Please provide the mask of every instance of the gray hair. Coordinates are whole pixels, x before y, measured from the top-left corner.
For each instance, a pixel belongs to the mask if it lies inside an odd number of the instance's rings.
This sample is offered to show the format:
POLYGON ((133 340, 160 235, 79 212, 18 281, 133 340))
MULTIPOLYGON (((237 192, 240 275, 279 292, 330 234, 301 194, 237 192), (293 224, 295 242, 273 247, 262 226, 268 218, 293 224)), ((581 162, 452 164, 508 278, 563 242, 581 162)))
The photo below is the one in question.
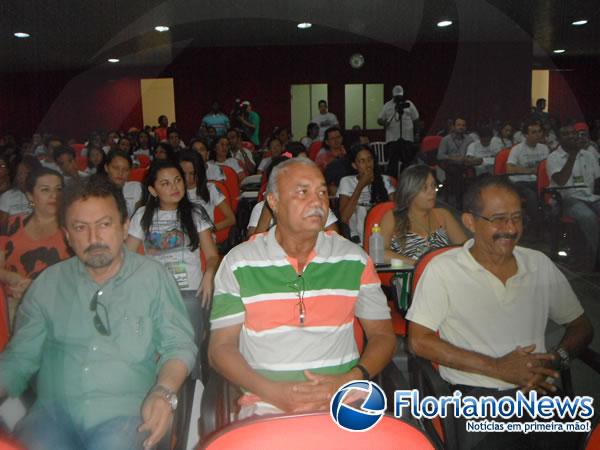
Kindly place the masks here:
POLYGON ((272 171, 269 178, 265 194, 273 193, 274 195, 278 195, 278 182, 280 174, 284 171, 291 166, 295 164, 302 164, 311 167, 318 168, 314 161, 304 157, 297 157, 295 158, 291 158, 277 165, 272 171))

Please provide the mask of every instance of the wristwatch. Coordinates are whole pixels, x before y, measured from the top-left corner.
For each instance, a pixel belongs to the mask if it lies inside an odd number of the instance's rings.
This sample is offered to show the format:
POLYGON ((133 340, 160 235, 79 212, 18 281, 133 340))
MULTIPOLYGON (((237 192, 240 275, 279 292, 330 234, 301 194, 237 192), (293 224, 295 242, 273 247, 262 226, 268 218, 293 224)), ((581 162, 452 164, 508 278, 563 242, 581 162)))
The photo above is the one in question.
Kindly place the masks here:
POLYGON ((165 399, 166 399, 170 406, 172 411, 176 410, 178 403, 178 399, 176 393, 171 390, 164 385, 158 384, 152 389, 152 393, 157 393, 161 395, 165 399))
POLYGON ((570 358, 568 353, 564 348, 560 347, 559 347, 555 349, 555 353, 559 354, 560 360, 558 361, 559 365, 559 370, 563 370, 568 368, 570 363, 570 358))

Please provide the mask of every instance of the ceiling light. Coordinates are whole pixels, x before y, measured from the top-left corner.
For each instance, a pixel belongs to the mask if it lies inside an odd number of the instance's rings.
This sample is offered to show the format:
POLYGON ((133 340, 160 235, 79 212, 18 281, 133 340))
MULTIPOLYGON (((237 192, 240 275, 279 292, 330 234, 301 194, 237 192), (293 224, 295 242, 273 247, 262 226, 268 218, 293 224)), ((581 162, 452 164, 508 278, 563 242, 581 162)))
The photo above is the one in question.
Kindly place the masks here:
POLYGON ((443 28, 446 27, 450 26, 454 23, 450 20, 443 20, 437 23, 437 27, 443 28))
POLYGON ((118 63, 120 60, 116 58, 109 58, 107 61, 111 63, 118 63))
POLYGON ((154 28, 155 30, 162 33, 163 32, 169 31, 171 29, 167 26, 161 26, 159 25, 154 28))
POLYGON ((574 26, 580 26, 584 25, 588 23, 588 20, 586 19, 578 19, 580 20, 576 20, 571 23, 574 26))
POLYGON ((564 49, 557 49, 553 50, 553 53, 557 54, 561 54, 566 52, 566 50, 564 49))
POLYGON ((308 29, 312 27, 312 23, 304 22, 302 23, 298 23, 297 28, 302 29, 308 29))
POLYGON ((14 35, 15 37, 20 38, 29 38, 30 36, 30 34, 29 33, 21 32, 15 32, 14 35))

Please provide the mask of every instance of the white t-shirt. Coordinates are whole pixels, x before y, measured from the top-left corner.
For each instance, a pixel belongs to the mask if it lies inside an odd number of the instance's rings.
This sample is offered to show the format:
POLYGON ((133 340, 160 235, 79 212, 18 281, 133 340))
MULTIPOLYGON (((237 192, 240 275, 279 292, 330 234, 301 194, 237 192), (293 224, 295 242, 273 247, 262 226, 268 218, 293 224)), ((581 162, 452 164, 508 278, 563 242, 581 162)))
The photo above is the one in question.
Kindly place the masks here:
POLYGON ((490 145, 494 150, 496 154, 497 153, 501 150, 505 148, 510 148, 514 145, 512 139, 503 138, 496 136, 494 136, 491 140, 490 145))
MULTIPOLYGON (((399 115, 396 109, 396 102, 392 99, 384 104, 379 114, 378 119, 382 119, 386 121, 387 125, 385 128, 386 132, 386 142, 395 141, 400 138, 400 124, 399 115)), ((414 127, 413 122, 419 118, 419 113, 415 106, 411 101, 406 101, 409 103, 409 107, 404 109, 402 115, 402 139, 409 141, 414 141, 414 127)))
MULTIPOLYGON (((507 160, 507 164, 512 164, 524 168, 531 168, 535 167, 543 160, 547 158, 549 154, 549 150, 547 146, 539 143, 534 147, 529 147, 524 141, 511 149, 509 156, 507 160)), ((518 174, 508 177, 514 182, 527 182, 536 181, 536 174, 518 174)))
MULTIPOLYGON (((199 246, 193 253, 189 248, 189 237, 184 232, 178 219, 176 210, 170 211, 156 210, 149 231, 146 235, 141 227, 141 219, 145 210, 145 206, 139 208, 131 219, 129 229, 129 235, 142 240, 146 256, 158 260, 174 277, 180 290, 197 290, 200 285, 202 278, 200 251, 199 246)), ((204 221, 198 213, 193 213, 194 221, 198 232, 210 229, 210 224, 204 221)))
POLYGON ((495 156, 497 152, 491 144, 491 143, 486 147, 483 146, 480 141, 472 142, 467 148, 466 156, 471 156, 477 158, 482 158, 483 160, 482 164, 473 167, 475 168, 476 175, 480 175, 484 173, 492 174, 495 161, 495 156))
MULTIPOLYGON (((475 260, 469 250, 474 242, 471 238, 463 247, 449 250, 437 256, 427 265, 418 284, 406 318, 439 333, 440 338, 460 348, 476 352, 496 358, 511 352, 518 346, 536 345, 535 352, 546 352, 545 335, 548 318, 561 325, 571 322, 583 314, 583 309, 564 275, 542 252, 515 246, 514 253, 519 271, 504 284, 475 260)), ((491 388, 507 389, 515 386, 499 379, 440 366, 440 376, 450 383, 491 388)))
POLYGON ((127 207, 128 215, 131 218, 135 211, 135 206, 142 199, 143 188, 141 183, 136 181, 127 181, 124 185, 123 189, 123 193, 126 203, 127 207))
MULTIPOLYGON (((259 202, 253 207, 250 218, 248 223, 247 228, 255 228, 258 224, 264 206, 265 200, 259 202)), ((329 212, 326 223, 324 229, 334 224, 338 220, 335 214, 330 209, 329 212)), ((273 224, 273 218, 269 225, 270 228, 273 224)))
POLYGON ((272 157, 264 157, 259 164, 258 169, 257 167, 257 172, 265 172, 272 160, 272 157))
MULTIPOLYGON (((361 245, 363 241, 365 219, 372 206, 371 201, 371 185, 364 187, 360 194, 357 206, 349 221, 350 235, 359 237, 361 245)), ((340 181, 336 196, 339 198, 342 194, 350 198, 358 186, 358 179, 356 175, 344 176, 340 181)), ((389 195, 395 192, 395 187, 392 185, 390 177, 386 175, 382 175, 385 188, 389 195)))
POLYGON ((213 224, 215 223, 215 217, 214 215, 215 207, 221 203, 225 200, 225 196, 221 192, 214 184, 208 183, 207 187, 209 192, 209 202, 204 201, 201 197, 197 195, 196 188, 188 189, 187 192, 188 197, 191 203, 195 205, 201 205, 207 213, 209 217, 213 224))
MULTIPOLYGON (((593 194, 595 180, 600 177, 600 167, 597 159, 593 154, 586 150, 580 150, 575 160, 569 180, 562 186, 582 186, 581 189, 565 189, 560 192, 563 198, 573 198, 584 201, 589 202, 600 200, 600 196, 593 194)), ((559 186, 552 178, 553 175, 561 171, 568 159, 568 154, 560 147, 548 156, 546 166, 547 173, 550 179, 550 186, 555 187, 559 186)))
POLYGON ((323 140, 325 132, 328 128, 339 125, 339 122, 335 114, 331 113, 332 112, 328 112, 324 114, 319 114, 313 117, 310 122, 313 122, 319 125, 319 140, 323 140))
POLYGON ((221 181, 225 179, 225 177, 221 168, 216 164, 212 161, 208 161, 206 164, 206 176, 207 180, 217 181, 221 181))
POLYGON ((229 158, 222 162, 214 161, 213 163, 217 165, 218 166, 227 166, 231 168, 238 174, 240 174, 244 171, 242 167, 239 163, 237 159, 233 158, 229 158))
POLYGON ((25 194, 16 188, 12 188, 0 195, 0 210, 8 214, 9 216, 17 214, 26 213, 28 214, 32 212, 32 207, 31 209, 30 203, 25 194))
POLYGON ((308 150, 314 141, 313 140, 313 139, 307 136, 303 137, 300 141, 304 147, 308 150))
POLYGON ((241 148, 241 149, 236 151, 234 155, 234 159, 238 160, 239 164, 243 167, 245 162, 242 152, 244 152, 244 153, 251 163, 255 165, 254 158, 254 157, 251 151, 245 148, 241 148))

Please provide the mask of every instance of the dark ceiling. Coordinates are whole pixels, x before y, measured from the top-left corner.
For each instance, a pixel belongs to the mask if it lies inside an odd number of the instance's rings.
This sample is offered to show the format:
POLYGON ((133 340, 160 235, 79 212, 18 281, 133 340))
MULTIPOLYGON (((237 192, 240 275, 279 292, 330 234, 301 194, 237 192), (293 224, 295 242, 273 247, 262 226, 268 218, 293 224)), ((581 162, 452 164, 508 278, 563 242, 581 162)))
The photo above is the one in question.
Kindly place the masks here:
POLYGON ((378 42, 394 45, 408 50, 418 41, 477 42, 521 42, 533 39, 532 52, 536 59, 543 60, 556 48, 564 48, 568 51, 562 56, 596 56, 600 54, 600 1, 592 0, 267 0, 0 0, 0 72, 11 72, 87 68, 104 64, 109 57, 119 57, 122 65, 166 65, 185 47, 347 44, 378 42), (444 17, 456 21, 452 27, 440 29, 434 25, 444 17), (296 22, 310 21, 315 25, 309 30, 297 30, 296 22), (574 27, 569 24, 580 17, 586 17, 590 22, 582 27, 574 27), (12 34, 23 30, 31 34, 30 39, 15 39, 12 34), (158 33, 153 28, 157 25, 171 26, 170 32, 158 33))

